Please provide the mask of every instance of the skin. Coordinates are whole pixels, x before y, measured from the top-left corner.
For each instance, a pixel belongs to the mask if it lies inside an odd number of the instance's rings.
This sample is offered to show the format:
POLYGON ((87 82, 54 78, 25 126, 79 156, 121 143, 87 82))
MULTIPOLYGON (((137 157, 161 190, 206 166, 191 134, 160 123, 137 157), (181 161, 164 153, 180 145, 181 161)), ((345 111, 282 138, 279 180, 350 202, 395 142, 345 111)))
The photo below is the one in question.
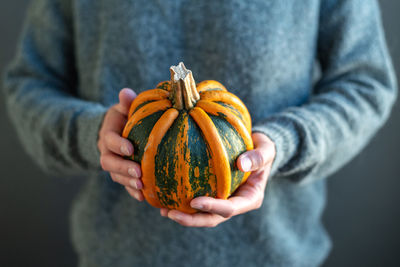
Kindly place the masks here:
POLYGON ((100 162, 103 169, 104 170, 109 172, 113 181, 124 186, 128 193, 133 197, 139 201, 144 201, 144 196, 140 190, 143 186, 140 179, 141 175, 141 169, 139 163, 124 159, 123 156, 131 156, 134 151, 133 145, 126 139, 120 136, 127 121, 127 117, 130 105, 136 96, 136 93, 130 89, 121 89, 119 96, 119 103, 109 108, 104 117, 102 125, 99 132, 98 145, 97 143, 100 153, 100 162))
MULTIPOLYGON (((248 212, 260 208, 263 202, 265 190, 271 167, 276 154, 275 145, 267 136, 261 133, 253 133, 252 137, 254 144, 254 149, 244 153, 238 158, 237 163, 238 168, 244 172, 251 171, 252 173, 244 184, 240 186, 232 196, 226 200, 207 197, 199 197, 192 200, 190 205, 201 212, 192 214, 187 214, 176 210, 160 209, 160 214, 184 226, 191 227, 214 227, 234 216, 248 212)), ((98 146, 101 153, 100 161, 103 169, 109 172, 114 182, 119 183, 124 186, 127 191, 131 196, 139 201, 143 201, 144 197, 140 189, 144 187, 140 179, 141 175, 140 165, 130 160, 126 160, 121 156, 133 154, 133 145, 126 139, 121 137, 121 133, 127 120, 127 116, 130 104, 137 95, 130 89, 122 89, 119 94, 119 103, 111 107, 107 112, 104 118, 102 126, 99 132, 98 146)))

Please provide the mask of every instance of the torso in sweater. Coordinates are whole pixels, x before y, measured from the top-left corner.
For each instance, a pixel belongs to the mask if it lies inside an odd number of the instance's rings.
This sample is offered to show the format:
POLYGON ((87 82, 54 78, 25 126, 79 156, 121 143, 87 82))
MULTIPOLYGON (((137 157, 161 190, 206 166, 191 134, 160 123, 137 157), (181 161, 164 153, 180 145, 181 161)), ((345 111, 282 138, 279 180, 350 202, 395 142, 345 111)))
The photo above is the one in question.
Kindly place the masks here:
POLYGON ((5 78, 5 91, 7 107, 24 147, 44 169, 62 172, 94 171, 74 204, 72 215, 72 237, 82 266, 318 266, 329 252, 330 242, 320 221, 325 203, 325 178, 342 166, 359 152, 387 118, 396 95, 396 81, 385 42, 376 0, 155 0, 37 0, 32 2, 17 55, 5 78), (159 215, 159 211, 145 203, 139 203, 130 197, 123 187, 111 181, 107 173, 101 172, 96 137, 108 106, 116 103, 119 90, 127 86, 138 92, 154 88, 158 82, 170 79, 169 67, 181 61, 192 70, 196 81, 211 79, 219 81, 244 101, 252 116, 253 130, 266 134, 275 144, 277 153, 272 166, 263 204, 260 209, 234 217, 215 228, 187 228, 159 215), (315 61, 320 66, 321 74, 314 81, 315 61))
MULTIPOLYGON (((243 100, 249 109, 254 123, 289 106, 299 105, 308 99, 311 93, 319 10, 319 1, 266 1, 262 0, 248 1, 194 1, 188 0, 166 1, 140 0, 118 2, 93 0, 75 4, 76 55, 79 72, 79 95, 84 98, 109 104, 115 103, 118 90, 127 86, 138 92, 155 87, 158 82, 169 79, 169 67, 182 61, 192 70, 197 82, 207 79, 218 80, 243 100)), ((158 211, 146 204, 135 203, 119 185, 114 184, 106 177, 94 177, 76 203, 74 217, 74 238, 84 266, 91 262, 95 266, 311 266, 322 261, 328 251, 329 243, 319 220, 324 202, 324 182, 303 186, 286 181, 270 181, 263 206, 260 210, 233 219, 214 229, 196 229, 186 228, 160 216, 158 211)))

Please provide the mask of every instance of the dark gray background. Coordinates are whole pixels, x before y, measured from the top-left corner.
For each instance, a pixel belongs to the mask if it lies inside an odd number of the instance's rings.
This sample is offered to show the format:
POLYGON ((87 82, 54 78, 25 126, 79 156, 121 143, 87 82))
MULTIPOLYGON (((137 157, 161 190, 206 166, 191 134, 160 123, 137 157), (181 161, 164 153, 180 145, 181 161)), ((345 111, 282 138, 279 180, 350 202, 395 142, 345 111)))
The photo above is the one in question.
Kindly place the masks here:
MULTIPOLYGON (((400 194, 398 193, 400 185, 400 140, 399 136, 400 124, 400 106, 396 104, 391 117, 385 126, 362 153, 342 170, 329 179, 329 190, 328 205, 323 219, 333 241, 334 246, 325 266, 400 266, 399 254, 400 242, 400 194)), ((68 215, 71 201, 78 190, 83 178, 60 177, 45 175, 24 152, 6 115, 1 94, 0 109, 0 178, 0 266, 75 266, 77 260, 70 243, 68 215)), ((28 0, 1 0, 0 8, 0 74, 13 56, 28 0)), ((400 0, 381 0, 383 19, 389 46, 397 72, 397 77, 400 77, 400 0)))

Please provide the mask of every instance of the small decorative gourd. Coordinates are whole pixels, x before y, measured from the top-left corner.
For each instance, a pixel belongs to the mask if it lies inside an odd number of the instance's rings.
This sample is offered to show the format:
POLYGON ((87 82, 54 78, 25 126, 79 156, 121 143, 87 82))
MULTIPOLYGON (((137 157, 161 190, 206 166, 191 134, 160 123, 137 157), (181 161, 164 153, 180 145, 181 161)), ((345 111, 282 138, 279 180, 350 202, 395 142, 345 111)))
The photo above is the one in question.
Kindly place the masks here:
POLYGON ((228 92, 224 86, 217 81, 207 80, 196 85, 191 71, 186 69, 182 62, 177 66, 171 66, 171 80, 159 83, 157 88, 140 93, 132 103, 130 107, 127 123, 123 131, 122 136, 130 140, 134 146, 134 153, 133 160, 141 163, 143 187, 143 193, 148 203, 159 208, 164 207, 190 213, 197 212, 189 206, 192 199, 199 196, 209 196, 226 199, 246 180, 249 174, 241 172, 236 165, 236 161, 239 155, 248 150, 254 149, 251 137, 251 120, 248 110, 239 98, 233 94, 228 92))

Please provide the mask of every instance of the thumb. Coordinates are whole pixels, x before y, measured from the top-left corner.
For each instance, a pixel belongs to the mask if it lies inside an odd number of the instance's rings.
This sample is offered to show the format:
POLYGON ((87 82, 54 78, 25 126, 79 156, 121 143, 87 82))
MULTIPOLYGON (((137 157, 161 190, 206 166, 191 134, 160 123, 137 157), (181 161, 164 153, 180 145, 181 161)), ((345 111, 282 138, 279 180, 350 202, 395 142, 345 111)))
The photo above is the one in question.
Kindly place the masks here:
POLYGON ((248 151, 242 154, 238 159, 238 167, 241 171, 245 172, 254 171, 259 169, 267 164, 267 160, 260 148, 259 148, 248 151))
POLYGON ((118 111, 123 114, 126 115, 128 114, 130 106, 132 102, 136 97, 136 93, 131 89, 129 88, 125 88, 121 90, 119 94, 119 103, 117 106, 118 111))
POLYGON ((266 166, 272 162, 275 156, 275 148, 273 142, 269 140, 270 139, 265 136, 261 134, 257 133, 253 135, 253 140, 255 145, 255 149, 246 152, 239 156, 237 163, 239 169, 244 172, 254 171, 266 166))

